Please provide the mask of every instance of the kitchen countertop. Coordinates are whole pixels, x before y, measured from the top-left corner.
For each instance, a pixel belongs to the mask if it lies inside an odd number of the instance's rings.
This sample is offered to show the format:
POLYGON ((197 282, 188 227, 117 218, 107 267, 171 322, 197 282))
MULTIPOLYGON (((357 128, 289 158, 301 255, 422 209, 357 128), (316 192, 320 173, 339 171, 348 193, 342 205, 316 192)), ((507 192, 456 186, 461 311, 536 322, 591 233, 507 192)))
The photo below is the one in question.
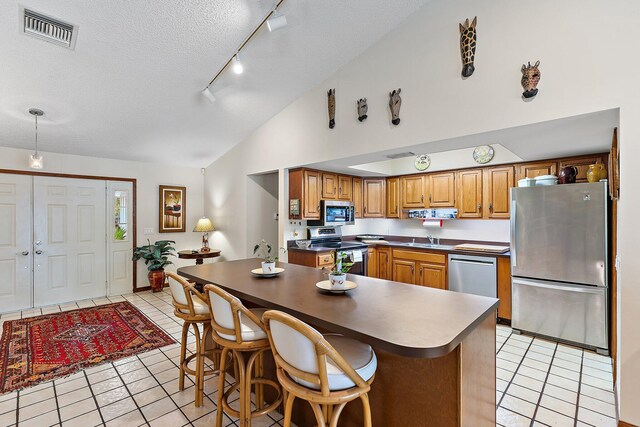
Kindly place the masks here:
MULTIPOLYGON (((384 246, 401 248, 409 250, 417 250, 439 252, 462 254, 481 256, 510 257, 510 251, 503 253, 498 253, 482 251, 462 250, 456 250, 454 246, 467 243, 501 246, 509 246, 509 243, 491 242, 468 240, 464 240, 442 239, 440 247, 431 247, 411 246, 406 244, 414 239, 413 237, 397 236, 383 236, 386 238, 381 241, 367 241, 366 245, 370 247, 384 246)), ((335 248, 325 247, 312 247, 304 249, 297 247, 294 240, 288 242, 288 250, 323 252, 335 250, 335 248)), ((348 242, 356 242, 356 236, 343 236, 343 241, 348 242)), ((422 237, 415 238, 416 243, 429 243, 429 239, 422 237)))
POLYGON ((494 316, 499 303, 498 299, 447 291, 348 274, 347 278, 359 286, 345 294, 331 294, 318 291, 315 284, 326 279, 326 274, 314 268, 285 263, 277 263, 286 271, 274 278, 259 278, 249 272, 260 265, 260 259, 245 259, 194 266, 178 268, 179 274, 198 283, 214 283, 240 298, 263 307, 285 311, 310 324, 366 342, 373 346, 404 357, 421 358, 438 358, 449 353, 488 316, 494 316))

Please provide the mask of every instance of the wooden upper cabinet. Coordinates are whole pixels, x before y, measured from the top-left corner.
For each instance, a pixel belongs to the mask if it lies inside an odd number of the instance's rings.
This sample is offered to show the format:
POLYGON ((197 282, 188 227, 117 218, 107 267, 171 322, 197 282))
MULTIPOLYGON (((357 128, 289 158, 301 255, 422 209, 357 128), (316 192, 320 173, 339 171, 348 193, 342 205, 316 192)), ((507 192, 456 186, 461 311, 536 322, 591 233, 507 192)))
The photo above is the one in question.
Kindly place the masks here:
POLYGON ((400 218, 400 180, 398 177, 386 178, 386 218, 400 218))
POLYGON ((430 174, 428 178, 429 182, 429 207, 455 207, 455 172, 448 172, 446 173, 430 174))
POLYGON ((302 204, 303 218, 308 219, 320 219, 321 214, 320 209, 320 204, 322 180, 321 173, 316 171, 305 170, 303 174, 303 195, 302 204))
POLYGON ((458 218, 483 218, 482 191, 482 169, 472 169, 457 172, 456 183, 458 218))
POLYGON ((289 219, 320 219, 321 179, 321 172, 312 170, 302 169, 297 169, 289 171, 289 200, 299 199, 299 214, 295 215, 289 214, 289 219))
POLYGON ((416 284, 424 286, 446 290, 447 288, 447 284, 446 265, 441 265, 419 262, 417 265, 418 272, 416 276, 416 284))
POLYGON ((352 201, 352 176, 339 175, 338 178, 338 192, 337 197, 339 200, 352 201))
POLYGON ((362 178, 358 177, 353 177, 353 191, 352 198, 354 205, 354 214, 355 218, 363 218, 363 182, 362 178))
POLYGON ((338 196, 338 187, 339 189, 338 180, 338 175, 330 173, 322 173, 322 199, 335 200, 338 196))
POLYGON ((567 159, 564 159, 559 162, 558 173, 564 166, 577 166, 578 172, 576 179, 576 183, 583 183, 587 182, 587 172, 590 165, 598 163, 606 164, 606 157, 600 156, 590 156, 586 157, 579 157, 567 159))
POLYGON ((514 178, 514 170, 512 166, 502 167, 488 168, 483 171, 484 175, 483 179, 484 185, 483 196, 484 214, 484 218, 489 219, 510 219, 510 189, 515 185, 514 178))
POLYGON ((427 206, 425 194, 426 193, 425 176, 423 175, 415 175, 411 176, 404 176, 400 178, 400 193, 401 205, 403 209, 425 208, 427 206))
POLYGON ((385 218, 385 178, 376 178, 374 179, 364 179, 364 192, 363 190, 364 207, 363 218, 385 218))
POLYGON ((557 175, 557 161, 542 161, 540 162, 535 162, 519 164, 516 165, 516 181, 521 179, 528 178, 534 178, 538 176, 545 175, 557 175))

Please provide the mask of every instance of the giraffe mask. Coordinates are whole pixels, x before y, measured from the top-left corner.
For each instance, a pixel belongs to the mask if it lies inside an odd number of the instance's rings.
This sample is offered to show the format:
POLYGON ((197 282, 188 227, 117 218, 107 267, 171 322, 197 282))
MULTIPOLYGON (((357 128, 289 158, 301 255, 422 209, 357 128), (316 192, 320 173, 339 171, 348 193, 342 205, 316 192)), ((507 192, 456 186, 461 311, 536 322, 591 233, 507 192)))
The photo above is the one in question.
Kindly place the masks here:
POLYGON ((522 73, 521 83, 524 90, 523 95, 524 98, 531 98, 537 95, 538 92, 537 85, 539 82, 541 77, 541 73, 539 69, 540 61, 538 61, 532 66, 529 61, 526 66, 523 64, 521 69, 522 73))
POLYGON ((473 74, 475 69, 474 64, 477 35, 476 31, 477 15, 469 25, 469 19, 465 20, 464 24, 459 24, 460 36, 460 46, 463 66, 462 73, 463 78, 469 77, 473 74))

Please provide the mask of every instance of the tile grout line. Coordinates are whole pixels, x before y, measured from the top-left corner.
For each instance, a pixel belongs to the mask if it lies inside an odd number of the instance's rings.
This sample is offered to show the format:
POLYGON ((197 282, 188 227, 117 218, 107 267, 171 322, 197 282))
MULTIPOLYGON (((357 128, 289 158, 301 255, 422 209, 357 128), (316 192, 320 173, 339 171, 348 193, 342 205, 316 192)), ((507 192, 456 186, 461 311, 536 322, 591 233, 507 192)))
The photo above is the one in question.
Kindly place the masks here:
POLYGON ((513 378, 514 379, 524 360, 534 340, 532 339, 529 344, 526 351, 525 352, 522 356, 518 365, 507 385, 501 397, 499 402, 496 406, 496 408, 500 407, 505 395, 506 395, 509 388, 513 382, 513 378))
POLYGON ((58 398, 54 380, 51 381, 51 382, 54 394, 54 398, 56 403, 56 409, 58 416, 58 420, 60 424, 62 424, 62 420, 61 416, 60 407, 58 402, 58 398))
POLYGON ((84 373, 84 376, 87 383, 87 387, 88 387, 91 393, 91 395, 93 399, 101 419, 103 425, 104 424, 105 424, 104 416, 103 415, 95 395, 87 374, 85 369, 81 371, 84 373))
POLYGON ((580 375, 578 384, 578 388, 576 402, 575 410, 574 423, 574 427, 577 427, 578 417, 580 398, 580 394, 582 383, 582 372, 584 364, 584 351, 583 349, 581 356, 580 371, 580 375))
MULTIPOLYGON (((128 394, 131 399, 139 412, 142 416, 145 423, 149 423, 145 415, 142 411, 140 407, 134 397, 134 394, 132 394, 127 384, 122 377, 116 366, 113 366, 114 369, 118 378, 119 378, 128 394)), ((146 391, 147 390, 143 390, 142 392, 146 391)), ((141 362, 143 365, 145 364, 141 362)), ((154 374, 149 373, 152 375, 154 374)), ((120 399, 123 400, 125 399, 120 399)), ((134 411, 129 411, 132 412, 134 411)), ((126 414, 121 414, 124 415, 126 414)))
POLYGON ((530 427, 533 427, 533 423, 535 422, 535 418, 539 409, 546 385, 549 378, 550 372, 553 366, 553 361, 555 360, 556 354, 558 350, 558 345, 556 342, 553 354, 543 384, 539 397, 534 410, 534 413, 531 419, 530 427))

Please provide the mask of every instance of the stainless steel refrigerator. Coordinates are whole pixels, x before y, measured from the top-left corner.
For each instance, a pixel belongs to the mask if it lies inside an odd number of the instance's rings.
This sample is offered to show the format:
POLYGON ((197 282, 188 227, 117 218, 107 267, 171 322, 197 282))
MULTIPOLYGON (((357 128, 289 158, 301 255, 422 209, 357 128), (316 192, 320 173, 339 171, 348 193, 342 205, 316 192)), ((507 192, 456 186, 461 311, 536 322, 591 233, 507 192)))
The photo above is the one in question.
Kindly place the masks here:
POLYGON ((517 330, 526 331, 571 342, 608 353, 608 301, 607 182, 559 185, 512 188, 511 193, 511 257, 512 279, 512 327, 517 330))

